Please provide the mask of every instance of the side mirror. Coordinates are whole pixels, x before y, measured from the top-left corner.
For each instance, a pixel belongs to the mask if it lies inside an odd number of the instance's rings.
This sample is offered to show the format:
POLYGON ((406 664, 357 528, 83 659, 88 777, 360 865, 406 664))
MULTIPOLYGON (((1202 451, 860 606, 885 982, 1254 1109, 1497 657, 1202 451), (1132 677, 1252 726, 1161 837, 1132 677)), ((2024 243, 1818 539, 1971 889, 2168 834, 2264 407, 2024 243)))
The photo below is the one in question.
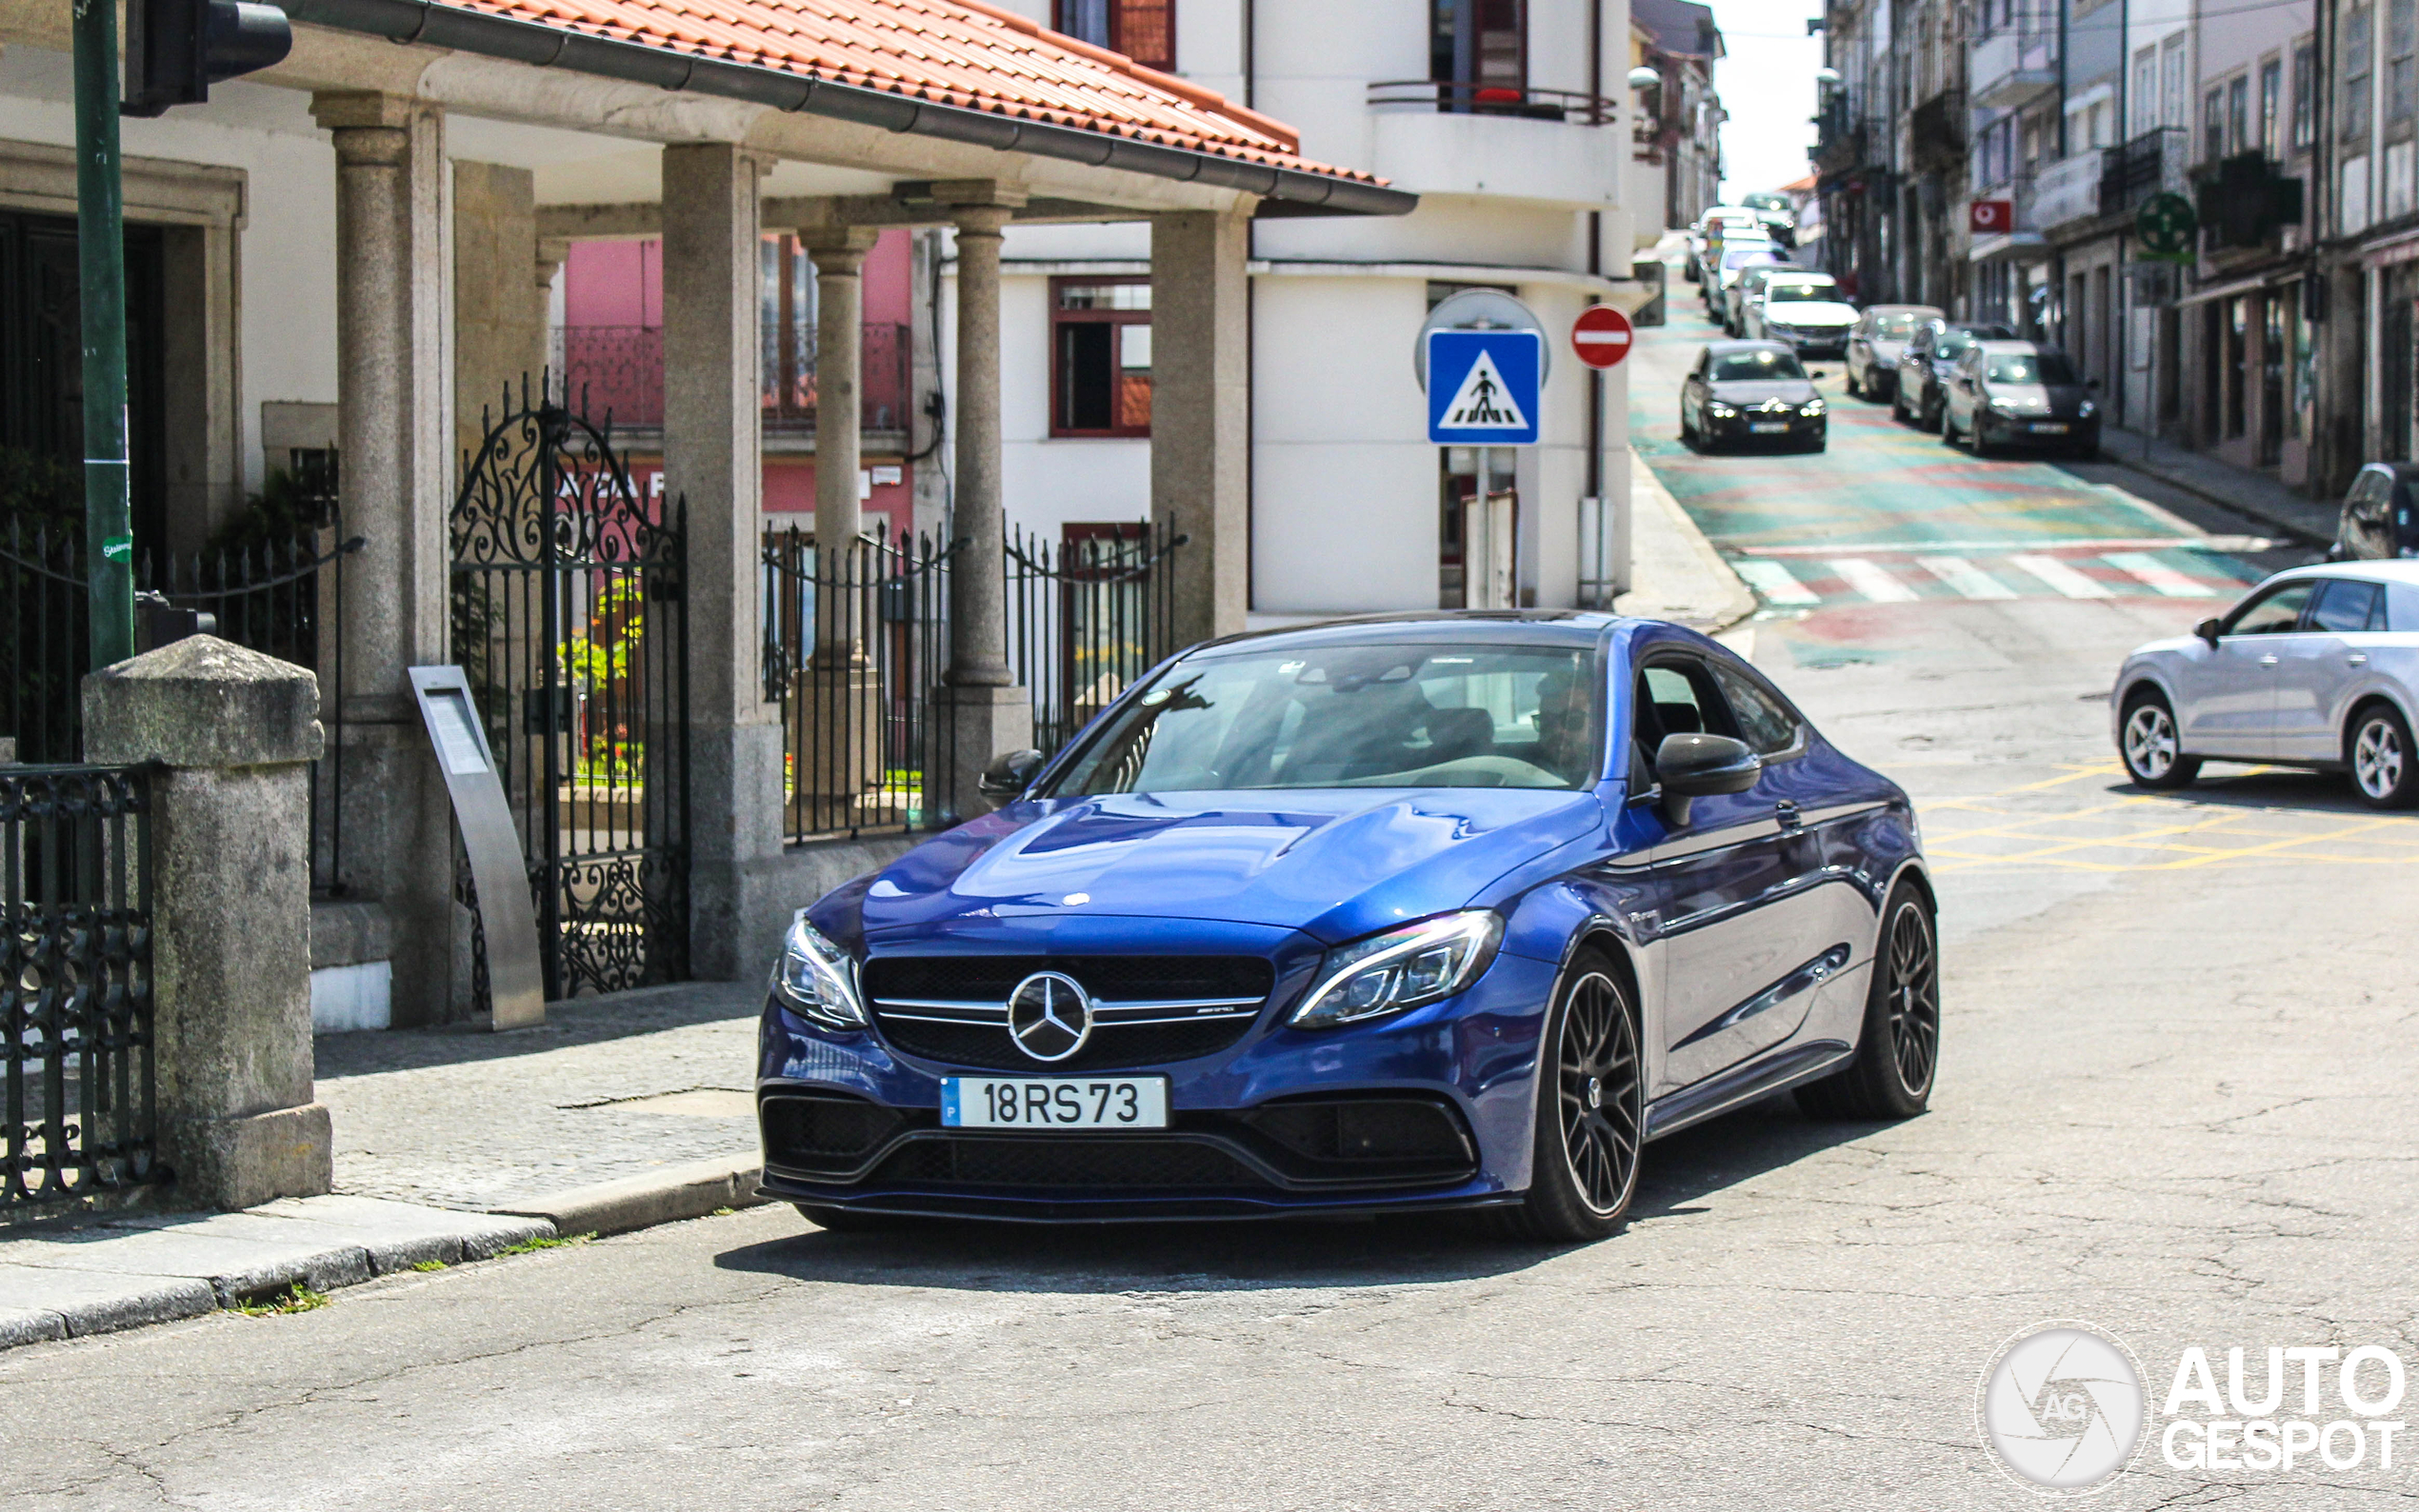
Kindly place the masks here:
POLYGON ((1019 798, 1030 786, 1045 763, 1044 754, 1038 750, 1028 748, 1004 753, 991 761, 978 779, 977 788, 982 797, 997 806, 1003 806, 1019 798))
POLYGON ((1697 733, 1668 734, 1656 751, 1655 771, 1663 789, 1665 812, 1675 826, 1687 825, 1692 798, 1743 792, 1755 786, 1763 766, 1761 759, 1741 741, 1726 736, 1697 733))
POLYGON ((2214 649, 2218 645, 2221 631, 2221 622, 2216 616, 2201 620, 2194 627, 2194 633, 2214 649))
POLYGON ((1809 381, 1816 382, 1824 381, 1829 376, 1827 372, 1818 369, 1809 371, 1808 375, 1809 381))

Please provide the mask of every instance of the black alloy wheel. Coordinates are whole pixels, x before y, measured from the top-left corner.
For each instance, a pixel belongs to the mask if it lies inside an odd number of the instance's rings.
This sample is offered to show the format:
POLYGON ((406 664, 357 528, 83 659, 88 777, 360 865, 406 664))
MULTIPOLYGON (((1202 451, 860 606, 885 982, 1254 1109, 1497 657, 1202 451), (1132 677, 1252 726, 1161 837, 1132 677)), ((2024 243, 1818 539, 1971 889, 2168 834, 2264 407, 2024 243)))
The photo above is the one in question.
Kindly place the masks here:
POLYGON ((1797 1089, 1796 1100, 1808 1115, 1824 1119, 1901 1120, 1925 1112, 1936 1075, 1941 1025, 1936 925, 1929 900, 1916 884, 1903 881, 1891 893, 1884 909, 1859 1045, 1846 1069, 1797 1089))
POLYGON ((2364 706, 2351 721, 2346 741, 2347 756, 2355 793, 2366 806, 2379 810, 2408 807, 2419 793, 2419 751, 2414 751, 2409 726, 2391 705, 2380 702, 2364 706))
POLYGON ((2178 727, 2167 699, 2153 688, 2142 688, 2128 696, 2120 716, 2119 754, 2130 779, 2136 786, 2156 790, 2174 790, 2189 786, 2199 774, 2201 759, 2182 754, 2178 727))
POLYGON ((1549 1242, 1589 1242, 1618 1230, 1637 1188, 1644 1124, 1644 1082, 1636 1013, 1613 963, 1593 946, 1574 957, 1541 1044, 1537 1127, 1529 1193, 1522 1206, 1500 1210, 1506 1228, 1519 1238, 1549 1242))

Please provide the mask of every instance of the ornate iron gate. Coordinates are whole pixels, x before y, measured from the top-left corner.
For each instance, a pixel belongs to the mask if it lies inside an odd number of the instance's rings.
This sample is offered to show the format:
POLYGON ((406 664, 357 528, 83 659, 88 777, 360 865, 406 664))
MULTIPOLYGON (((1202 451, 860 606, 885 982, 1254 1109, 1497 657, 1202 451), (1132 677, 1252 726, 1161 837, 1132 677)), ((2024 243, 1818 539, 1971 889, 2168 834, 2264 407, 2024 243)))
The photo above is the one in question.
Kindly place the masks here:
MULTIPOLYGON (((684 503, 640 495, 610 436, 540 381, 534 403, 526 377, 470 459, 451 516, 451 641, 476 696, 522 837, 538 918, 547 999, 685 979, 689 965, 687 682, 684 503)), ((484 942, 474 940, 474 984, 485 997, 484 942)))

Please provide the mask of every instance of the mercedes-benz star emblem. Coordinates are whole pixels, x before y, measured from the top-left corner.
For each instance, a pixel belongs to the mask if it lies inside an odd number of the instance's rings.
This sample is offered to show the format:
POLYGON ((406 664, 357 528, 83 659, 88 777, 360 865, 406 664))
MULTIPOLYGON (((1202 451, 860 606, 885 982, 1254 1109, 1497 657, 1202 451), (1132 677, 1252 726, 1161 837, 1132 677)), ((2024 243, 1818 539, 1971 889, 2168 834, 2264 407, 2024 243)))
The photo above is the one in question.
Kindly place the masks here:
POLYGON ((1010 1032, 1025 1054, 1037 1061, 1051 1063, 1063 1061, 1077 1053, 1087 1042, 1092 1026, 1091 1001, 1082 985, 1070 977, 1050 970, 1034 973, 1017 985, 1007 1002, 1010 1032))

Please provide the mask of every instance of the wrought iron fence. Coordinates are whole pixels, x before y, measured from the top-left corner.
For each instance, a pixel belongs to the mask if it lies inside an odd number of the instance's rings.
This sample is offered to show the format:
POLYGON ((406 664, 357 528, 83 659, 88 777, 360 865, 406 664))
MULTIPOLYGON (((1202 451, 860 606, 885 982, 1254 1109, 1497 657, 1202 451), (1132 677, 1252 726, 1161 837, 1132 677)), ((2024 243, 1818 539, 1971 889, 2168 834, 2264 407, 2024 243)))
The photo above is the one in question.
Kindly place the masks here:
MULTIPOLYGON (((468 459, 450 519, 450 640, 484 720, 521 837, 537 917, 547 999, 687 979, 689 958, 687 617, 684 501, 640 495, 609 431, 569 408, 548 380, 526 381, 488 421, 480 451, 468 459)), ((485 1001, 484 941, 473 936, 473 991, 485 1001)), ((457 890, 470 902, 468 865, 457 865, 457 890)))
POLYGON ((952 821, 949 796, 954 789, 953 742, 933 696, 949 659, 948 578, 955 549, 927 538, 861 540, 840 552, 820 552, 809 534, 793 528, 765 533, 762 543, 765 697, 780 704, 785 749, 785 830, 793 841, 941 826, 952 821))
POLYGON ((1020 530, 1009 542, 1005 560, 1010 665, 1017 681, 1030 691, 1036 746, 1054 752, 1131 683, 1174 650, 1174 582, 1169 560, 1188 540, 1169 525, 1136 522, 1065 536, 1058 543, 1020 530))
MULTIPOLYGON (((177 607, 212 615, 212 634, 312 669, 319 678, 321 717, 328 732, 326 754, 311 766, 312 885, 322 894, 341 892, 344 746, 342 616, 345 561, 365 546, 362 537, 346 537, 328 499, 316 524, 307 519, 283 537, 178 556, 145 556, 134 565, 138 612, 177 607)), ((19 762, 70 764, 82 755, 81 679, 90 668, 85 541, 80 532, 55 536, 10 521, 0 552, 0 736, 14 738, 19 762)), ((138 644, 150 644, 151 627, 138 626, 138 644)))
POLYGON ((167 1179, 155 1156, 149 786, 140 768, 72 766, 0 767, 0 1029, 6 1036, 5 1167, 0 1167, 0 1207, 26 1208, 167 1179))

